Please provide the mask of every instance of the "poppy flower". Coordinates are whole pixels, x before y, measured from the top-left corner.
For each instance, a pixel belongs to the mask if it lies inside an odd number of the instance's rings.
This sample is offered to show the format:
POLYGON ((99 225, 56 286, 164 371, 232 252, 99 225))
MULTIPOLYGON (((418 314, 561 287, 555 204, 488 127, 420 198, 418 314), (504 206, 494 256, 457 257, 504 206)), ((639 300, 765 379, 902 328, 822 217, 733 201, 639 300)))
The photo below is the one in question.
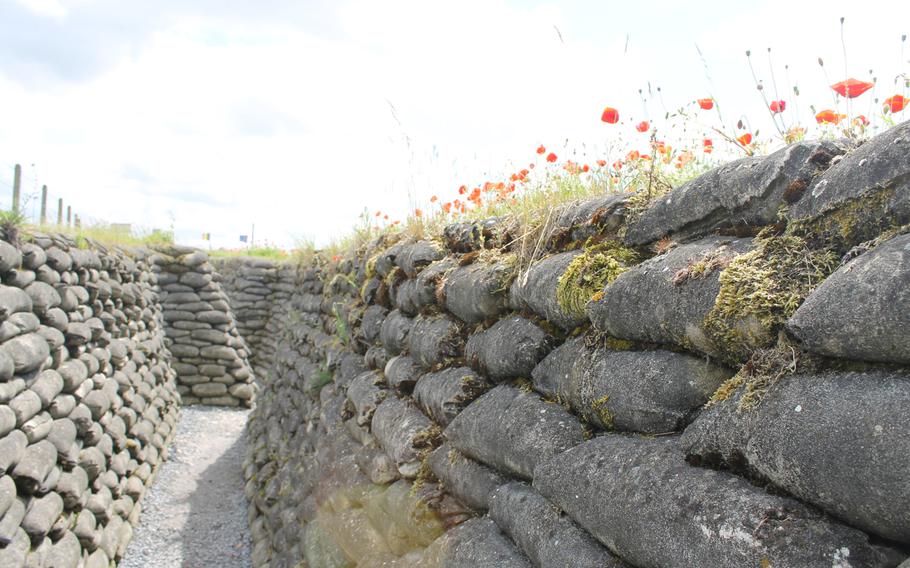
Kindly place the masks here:
POLYGON ((612 165, 613 169, 617 170, 618 171, 622 169, 623 165, 622 161, 620 160, 616 160, 612 165))
POLYGON ((884 102, 884 108, 892 113, 901 112, 907 105, 908 99, 899 94, 888 98, 884 102))
POLYGON ((590 169, 588 165, 586 164, 585 163, 582 167, 582 172, 587 173, 589 170, 590 169))
POLYGON ((841 96, 848 98, 854 98, 859 96, 873 87, 873 83, 861 81, 853 78, 850 78, 830 86, 831 88, 841 96))
POLYGON ((815 118, 816 118, 817 123, 822 124, 830 123, 831 124, 838 124, 844 116, 837 113, 829 109, 826 109, 816 114, 815 118))
POLYGON ((713 151, 713 141, 710 139, 707 138, 703 139, 703 149, 704 153, 712 153, 713 151))
POLYGON ((786 102, 782 100, 777 101, 772 101, 769 106, 772 113, 779 113, 784 111, 786 107, 786 102))
POLYGON ((435 195, 432 195, 430 201, 431 203, 436 202, 438 199, 439 198, 435 195))
POLYGON ((459 187, 458 193, 461 195, 465 194, 467 191, 467 190, 466 186, 463 185, 459 187))
POLYGON ((545 153, 546 152, 546 148, 542 145, 541 145, 537 148, 536 152, 541 155, 545 153))
POLYGON ((869 120, 863 115, 859 115, 854 117, 852 121, 853 125, 860 127, 864 127, 870 124, 869 120))
POLYGON ((696 100, 701 109, 706 110, 710 110, 714 107, 714 102, 712 98, 704 98, 696 100))
POLYGON ((619 115, 618 110, 612 107, 606 107, 602 114, 602 121, 608 123, 613 124, 617 123, 619 119, 619 115))
POLYGON ((380 217, 381 215, 381 211, 377 211, 375 214, 375 217, 380 217))
POLYGON ((600 167, 605 167, 607 162, 605 161, 607 160, 600 159, 598 160, 597 161, 597 165, 600 167))
POLYGON ((626 161, 635 160, 639 159, 641 157, 640 153, 636 150, 633 150, 628 153, 626 157, 626 161))
POLYGON ((419 218, 422 217, 422 210, 418 208, 419 209, 415 209, 415 217, 419 218))
POLYGON ((450 213, 452 205, 452 203, 451 202, 447 202, 442 205, 442 210, 446 213, 450 213))
POLYGON ((384 220, 388 221, 389 219, 388 213, 387 215, 386 213, 383 217, 384 220))
POLYGON ((643 121, 636 125, 636 130, 643 133, 648 131, 650 126, 650 125, 648 121, 643 121))
POLYGON ((556 154, 551 152, 547 156, 546 160, 551 163, 555 163, 557 161, 557 157, 556 154))
POLYGON ((333 255, 332 260, 333 262, 337 262, 340 260, 340 256, 338 255, 333 255))
POLYGON ((743 146, 748 146, 752 141, 752 136, 750 133, 746 133, 736 139, 743 146))

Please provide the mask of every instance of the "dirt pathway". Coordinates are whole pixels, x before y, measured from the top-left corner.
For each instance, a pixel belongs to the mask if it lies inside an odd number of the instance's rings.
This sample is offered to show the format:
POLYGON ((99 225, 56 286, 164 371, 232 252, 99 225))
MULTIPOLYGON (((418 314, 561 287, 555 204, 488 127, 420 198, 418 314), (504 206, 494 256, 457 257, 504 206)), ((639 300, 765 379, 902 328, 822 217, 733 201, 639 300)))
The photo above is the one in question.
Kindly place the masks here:
POLYGON ((244 428, 249 411, 211 407, 192 406, 182 408, 176 437, 171 447, 169 459, 163 464, 151 489, 144 499, 140 521, 120 566, 126 568, 200 568, 204 567, 245 568, 250 566, 250 543, 241 466, 245 443, 244 428))

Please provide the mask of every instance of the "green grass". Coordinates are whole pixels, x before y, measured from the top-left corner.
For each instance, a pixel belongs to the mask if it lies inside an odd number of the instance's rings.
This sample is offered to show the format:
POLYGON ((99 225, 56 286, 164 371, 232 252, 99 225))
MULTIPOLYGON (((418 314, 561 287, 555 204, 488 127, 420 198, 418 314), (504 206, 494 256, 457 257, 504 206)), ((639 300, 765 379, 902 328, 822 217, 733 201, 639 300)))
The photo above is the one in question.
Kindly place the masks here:
POLYGON ((253 257, 270 259, 275 260, 288 260, 292 254, 287 251, 273 247, 252 247, 243 249, 215 249, 208 251, 209 256, 213 258, 224 258, 253 257))
POLYGON ((174 243, 174 237, 172 231, 153 230, 140 228, 126 231, 119 227, 108 223, 96 223, 79 227, 70 227, 47 224, 43 225, 26 225, 23 229, 25 233, 34 232, 63 234, 74 239, 79 247, 88 247, 88 241, 94 241, 106 246, 117 246, 130 247, 164 245, 174 243))

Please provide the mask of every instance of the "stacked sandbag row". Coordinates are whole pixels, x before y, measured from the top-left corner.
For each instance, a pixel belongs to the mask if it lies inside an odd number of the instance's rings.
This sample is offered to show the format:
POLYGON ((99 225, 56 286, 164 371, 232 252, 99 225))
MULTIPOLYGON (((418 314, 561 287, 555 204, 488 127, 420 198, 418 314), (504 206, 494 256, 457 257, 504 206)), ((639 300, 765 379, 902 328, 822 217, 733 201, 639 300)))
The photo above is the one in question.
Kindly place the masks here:
POLYGON ((193 248, 173 245, 158 248, 151 261, 158 280, 158 292, 166 324, 167 344, 174 358, 173 366, 177 374, 178 387, 184 404, 200 404, 224 406, 251 406, 256 388, 245 342, 238 333, 228 298, 220 284, 220 275, 216 273, 205 252, 193 248))
POLYGON ((507 218, 449 225, 437 241, 382 236, 347 258, 308 267, 289 308, 274 366, 250 422, 251 452, 245 465, 257 566, 628 566, 649 567, 715 566, 896 567, 910 555, 910 357, 910 234, 910 124, 902 124, 857 147, 844 142, 801 142, 766 157, 750 157, 727 164, 661 196, 638 194, 604 197, 558 207, 533 231, 507 218), (417 501, 404 524, 386 500, 406 487, 417 501))
POLYGON ((296 266, 290 262, 277 262, 269 259, 248 257, 213 258, 215 269, 222 277, 221 285, 229 297, 238 332, 244 339, 251 353, 250 362, 256 376, 265 376, 275 352, 278 327, 272 323, 273 310, 280 315, 288 304, 295 289, 296 275, 296 266))
POLYGON ((10 241, 0 241, 0 481, 0 567, 106 568, 122 556, 140 512, 142 499, 174 433, 180 400, 164 336, 164 324, 146 251, 108 250, 92 242, 92 248, 77 247, 68 237, 34 234, 10 241))

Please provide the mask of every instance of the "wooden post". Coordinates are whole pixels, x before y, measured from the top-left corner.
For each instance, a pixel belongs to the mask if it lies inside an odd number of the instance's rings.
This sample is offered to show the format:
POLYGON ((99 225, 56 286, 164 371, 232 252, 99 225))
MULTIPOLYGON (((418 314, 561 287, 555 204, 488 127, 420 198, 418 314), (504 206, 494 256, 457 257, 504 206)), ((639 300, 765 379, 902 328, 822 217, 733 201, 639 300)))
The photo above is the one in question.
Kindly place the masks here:
POLYGON ((41 201, 40 218, 40 225, 44 226, 47 222, 47 199, 48 195, 47 186, 43 184, 42 189, 41 201))
POLYGON ((71 206, 67 206, 67 211, 66 224, 68 227, 72 226, 72 213, 71 206))
POLYGON ((81 221, 79 216, 78 214, 74 216, 74 225, 76 228, 80 228, 81 226, 81 221))
POLYGON ((57 225, 60 226, 63 224, 63 199, 58 197, 58 199, 57 225))
POLYGON ((19 164, 15 164, 14 171, 13 193, 12 202, 12 211, 14 214, 19 212, 20 202, 21 171, 21 167, 19 164))

